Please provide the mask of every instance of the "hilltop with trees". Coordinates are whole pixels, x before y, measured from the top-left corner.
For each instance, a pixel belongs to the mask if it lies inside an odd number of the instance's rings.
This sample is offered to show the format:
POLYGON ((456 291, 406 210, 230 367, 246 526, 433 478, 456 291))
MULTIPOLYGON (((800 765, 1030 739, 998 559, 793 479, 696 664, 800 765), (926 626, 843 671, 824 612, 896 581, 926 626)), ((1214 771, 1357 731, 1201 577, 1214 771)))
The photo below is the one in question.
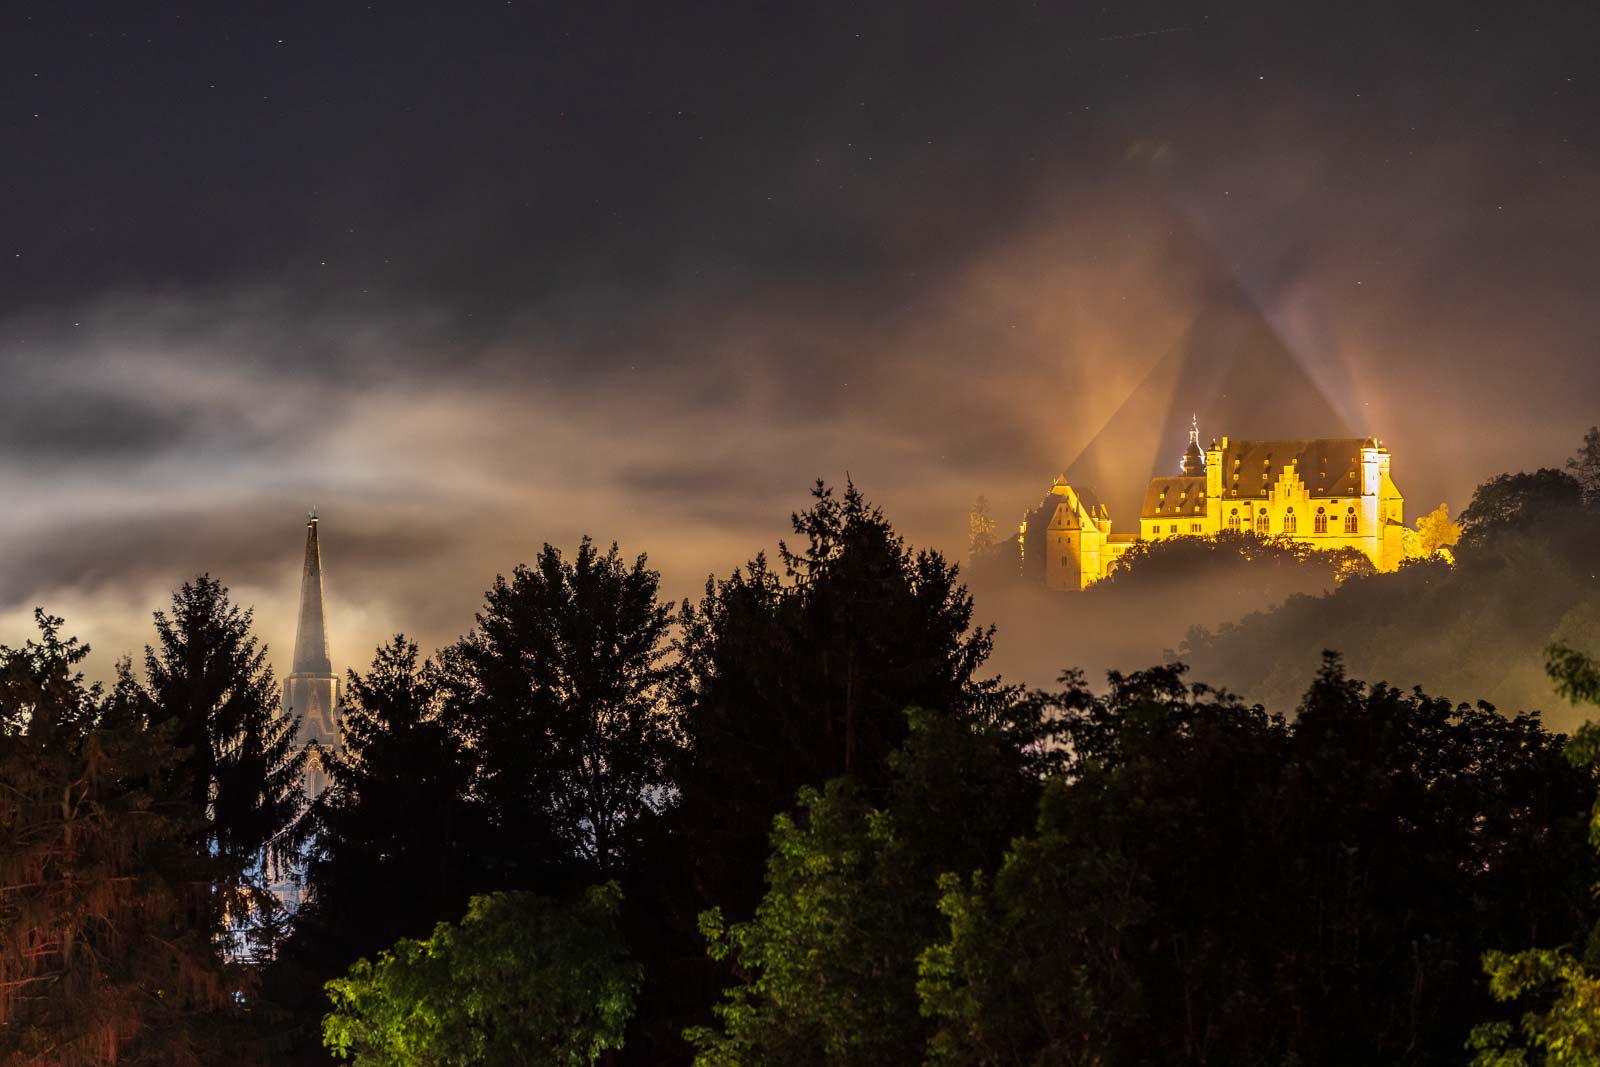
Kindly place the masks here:
POLYGON ((1572 744, 1538 715, 1356 680, 1380 654, 1435 664, 1438 691, 1474 697, 1499 668, 1464 653, 1510 624, 1524 649, 1562 637, 1546 666, 1571 697, 1593 699, 1595 634, 1568 623, 1594 595, 1577 577, 1599 521, 1582 454, 1573 469, 1492 479, 1464 512, 1456 562, 1420 561, 1393 575, 1346 574, 1290 545, 1228 538, 1156 546, 1083 600, 1161 596, 1170 568, 1328 569, 1337 589, 1192 643, 1200 669, 1169 664, 1027 691, 989 673, 994 642, 953 564, 907 544, 859 490, 817 487, 788 544, 708 583, 698 603, 665 603, 649 561, 584 541, 570 557, 552 546, 491 585, 471 631, 430 658, 399 634, 346 680, 345 752, 331 763, 331 788, 308 806, 288 787, 299 767, 250 618, 210 576, 182 586, 139 673, 126 663, 108 692, 75 673, 84 650, 42 613, 39 636, 0 658, 0 1064, 194 1063, 843 1065, 1061 1063, 1460 1064, 1471 1041, 1482 1066, 1550 1062, 1595 1032, 1593 960, 1579 946, 1596 924, 1600 859, 1587 840, 1598 781, 1589 729, 1572 744), (302 862, 308 903, 283 916, 262 884, 275 860, 302 862), (1264 666, 1278 690, 1262 704, 1203 683, 1264 666), (1380 638, 1300 664, 1297 640, 1334 647, 1376 625, 1380 638))

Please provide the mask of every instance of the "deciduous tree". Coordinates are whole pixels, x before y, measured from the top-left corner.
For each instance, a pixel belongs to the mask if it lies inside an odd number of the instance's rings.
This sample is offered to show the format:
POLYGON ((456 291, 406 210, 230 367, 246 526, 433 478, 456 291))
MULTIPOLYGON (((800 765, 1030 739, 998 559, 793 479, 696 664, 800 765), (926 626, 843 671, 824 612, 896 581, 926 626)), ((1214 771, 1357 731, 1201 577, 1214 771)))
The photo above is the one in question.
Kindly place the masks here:
POLYGON ((1579 449, 1568 461, 1566 466, 1578 483, 1582 492, 1584 501, 1589 506, 1600 504, 1600 426, 1592 426, 1586 433, 1579 449))
POLYGON ((938 876, 942 872, 991 869, 1012 837, 1029 827, 1043 769, 1051 762, 1053 709, 1039 698, 1015 702, 997 721, 977 722, 944 713, 912 708, 907 743, 890 757, 891 783, 884 807, 867 805, 850 778, 835 779, 822 791, 802 789, 797 813, 776 816, 767 866, 767 891, 752 920, 727 926, 717 908, 701 917, 713 957, 733 963, 742 980, 726 992, 716 1011, 720 1025, 691 1031, 700 1067, 795 1064, 868 1065, 919 1062, 931 1028, 919 1009, 916 988, 916 956, 939 934, 938 876))
POLYGON ((323 1024, 325 1045, 340 1059, 351 1059, 357 1067, 428 1067, 457 1064, 478 1067, 577 1067, 594 1063, 603 1051, 620 1047, 639 978, 614 925, 621 895, 614 883, 591 888, 568 905, 532 894, 504 892, 473 898, 461 924, 439 923, 428 940, 401 940, 374 961, 358 960, 348 975, 326 984, 333 1007, 323 1024))
MULTIPOLYGON (((1502 1019, 1476 1026, 1468 1047, 1476 1052, 1472 1067, 1592 1067, 1600 1063, 1600 925, 1591 930, 1581 960, 1565 947, 1511 952, 1492 950, 1485 954, 1483 964, 1493 996, 1501 1002, 1535 999, 1539 1006, 1526 1011, 1515 1025, 1502 1019)), ((1600 706, 1600 664, 1576 649, 1559 645, 1550 647, 1547 668, 1562 694, 1575 702, 1600 706)), ((1590 722, 1581 727, 1567 748, 1567 755, 1576 767, 1593 768, 1600 763, 1600 724, 1590 722)), ((1589 842, 1600 848, 1600 798, 1596 797, 1589 823, 1589 842)))
POLYGON ((1306 695, 1293 723, 1184 682, 1176 667, 1114 677, 1107 697, 1084 700, 1069 722, 1073 767, 1046 785, 1036 833, 1016 842, 993 878, 946 878, 947 935, 923 956, 923 1002, 939 1021, 933 1061, 952 1064, 1059 1063, 1454 1063, 1485 998, 1465 977, 1485 948, 1522 942, 1531 931, 1562 929, 1593 909, 1586 890, 1600 867, 1577 846, 1593 776, 1570 767, 1538 720, 1353 682, 1331 660, 1306 695))
POLYGON ((547 543, 533 567, 517 566, 509 579, 497 578, 474 630, 444 653, 445 684, 453 711, 478 760, 476 790, 507 847, 507 862, 536 866, 541 862, 572 860, 606 875, 624 868, 637 850, 642 823, 665 804, 668 763, 678 736, 665 692, 675 669, 668 659, 671 609, 657 601, 659 576, 640 555, 631 565, 623 561, 615 544, 602 555, 586 537, 571 562, 547 543))

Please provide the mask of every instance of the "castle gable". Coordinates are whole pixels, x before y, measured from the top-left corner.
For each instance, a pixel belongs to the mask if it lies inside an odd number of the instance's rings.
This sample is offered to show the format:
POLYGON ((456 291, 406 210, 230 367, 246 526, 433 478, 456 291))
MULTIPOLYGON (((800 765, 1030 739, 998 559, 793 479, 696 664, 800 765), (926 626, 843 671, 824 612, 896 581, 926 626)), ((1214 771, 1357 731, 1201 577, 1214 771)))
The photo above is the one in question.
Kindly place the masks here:
POLYGON ((1361 449, 1374 446, 1374 441, 1360 437, 1298 440, 1229 440, 1223 450, 1221 475, 1224 492, 1230 495, 1261 496, 1278 481, 1284 469, 1291 463, 1310 496, 1336 498, 1355 496, 1361 493, 1361 449))

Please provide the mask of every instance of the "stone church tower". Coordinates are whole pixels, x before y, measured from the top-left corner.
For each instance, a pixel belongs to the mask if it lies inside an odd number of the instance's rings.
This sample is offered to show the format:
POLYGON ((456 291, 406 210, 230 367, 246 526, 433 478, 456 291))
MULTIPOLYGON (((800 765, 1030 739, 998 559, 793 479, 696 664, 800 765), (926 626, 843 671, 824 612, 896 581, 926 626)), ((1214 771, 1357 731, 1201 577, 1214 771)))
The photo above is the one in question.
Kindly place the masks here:
MULTIPOLYGON (((317 516, 313 513, 308 520, 299 614, 292 669, 285 679, 282 703, 284 714, 300 716, 298 743, 302 748, 314 740, 329 753, 340 749, 340 686, 331 664, 324 608, 317 516)), ((306 770, 306 791, 311 798, 320 794, 328 783, 325 769, 318 761, 310 760, 306 770)))

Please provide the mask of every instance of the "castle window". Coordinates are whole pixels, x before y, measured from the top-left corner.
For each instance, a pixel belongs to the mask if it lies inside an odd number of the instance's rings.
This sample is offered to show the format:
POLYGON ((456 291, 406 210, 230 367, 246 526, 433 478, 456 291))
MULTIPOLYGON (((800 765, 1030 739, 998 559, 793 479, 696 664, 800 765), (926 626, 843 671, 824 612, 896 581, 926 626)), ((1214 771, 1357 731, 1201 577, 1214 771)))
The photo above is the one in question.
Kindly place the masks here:
POLYGON ((1198 523, 1190 523, 1190 532, 1193 534, 1198 534, 1202 532, 1202 524, 1198 523))
POLYGON ((1169 534, 1177 534, 1178 530, 1177 524, 1173 523, 1175 524, 1170 524, 1169 529, 1169 534))
POLYGON ((1269 522, 1268 513, 1265 508, 1261 508, 1256 516, 1255 531, 1259 536, 1266 536, 1269 532, 1269 522))
POLYGON ((1354 534, 1358 532, 1357 516, 1353 507, 1347 508, 1344 525, 1344 532, 1347 534, 1354 534))
POLYGON ((1328 532, 1327 517, 1324 508, 1320 507, 1317 510, 1314 521, 1314 532, 1320 534, 1324 534, 1328 532))
POLYGON ((1297 520, 1292 508, 1288 508, 1286 512, 1283 523, 1283 532, 1286 534, 1293 534, 1297 532, 1297 520))
POLYGON ((1234 508, 1230 510, 1228 521, 1228 530, 1235 533, 1240 532, 1241 522, 1238 509, 1234 508))

